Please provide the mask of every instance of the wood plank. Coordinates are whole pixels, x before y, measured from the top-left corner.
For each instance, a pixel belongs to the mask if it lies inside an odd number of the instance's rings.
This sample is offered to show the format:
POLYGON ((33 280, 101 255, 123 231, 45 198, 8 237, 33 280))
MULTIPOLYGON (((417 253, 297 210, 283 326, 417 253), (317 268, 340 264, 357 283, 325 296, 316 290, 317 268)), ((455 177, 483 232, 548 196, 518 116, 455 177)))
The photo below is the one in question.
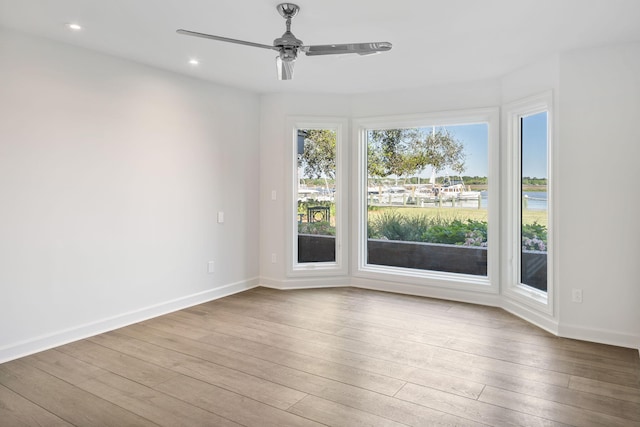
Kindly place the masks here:
MULTIPOLYGON (((454 340, 446 341, 444 337, 435 346, 444 346, 443 350, 454 350, 464 353, 471 353, 477 356, 484 356, 492 360, 496 359, 508 362, 515 362, 519 365, 524 364, 533 368, 532 374, 529 379, 540 381, 548 381, 545 379, 535 378, 535 368, 541 368, 545 370, 551 370, 563 375, 555 375, 554 380, 562 378, 563 381, 568 382, 569 375, 578 375, 596 379, 602 379, 606 377, 609 381, 624 385, 632 385, 640 380, 640 369, 635 368, 635 363, 624 366, 619 363, 612 364, 610 359, 599 362, 587 362, 579 363, 575 358, 559 356, 549 357, 549 350, 542 352, 535 350, 524 351, 510 350, 514 345, 501 346, 497 345, 489 346, 485 344, 494 340, 486 340, 484 344, 480 343, 470 343, 463 340, 454 340)), ((247 300, 238 308, 244 311, 249 311, 252 317, 258 317, 276 322, 277 317, 288 317, 289 313, 285 316, 282 310, 273 310, 267 309, 268 315, 263 314, 265 308, 257 304, 253 306, 247 306, 247 300)), ((450 320, 446 327, 447 332, 455 331, 461 326, 451 325, 450 320)), ((491 363, 496 369, 498 364, 491 363)), ((235 303, 228 309, 233 309, 235 303)), ((337 334, 343 334, 346 329, 337 334)), ((500 371, 508 374, 506 370, 500 371)))
POLYGON ((33 426, 52 427, 70 427, 73 425, 35 404, 2 385, 0 385, 0 425, 7 427, 29 427, 33 426))
MULTIPOLYGON (((476 398, 484 386, 484 384, 457 377, 431 369, 427 370, 412 367, 339 350, 330 352, 328 359, 315 357, 323 352, 319 349, 306 352, 300 347, 296 346, 296 352, 284 350, 280 348, 269 346, 268 350, 256 342, 242 341, 234 342, 241 350, 250 354, 258 353, 262 354, 266 351, 270 354, 279 353, 281 357, 276 362, 282 361, 289 366, 304 369, 301 365, 314 366, 321 365, 330 360, 341 365, 345 365, 387 376, 392 376, 401 380, 401 384, 396 383, 396 388, 390 394, 394 394, 405 381, 411 381, 459 394, 476 398), (292 363, 300 359, 300 364, 292 365, 292 363)), ((287 334, 288 326, 243 316, 233 315, 223 310, 216 313, 218 315, 222 314, 222 318, 215 316, 209 316, 207 320, 199 319, 199 325, 206 327, 207 322, 221 319, 240 325, 254 326, 263 331, 272 331, 287 334)), ((228 342, 230 338, 214 334, 216 344, 228 342)), ((344 378, 331 377, 343 382, 344 378)), ((207 337, 205 341, 209 342, 213 337, 207 337)), ((185 321, 184 317, 180 317, 180 321, 185 321)))
MULTIPOLYGON (((259 354, 260 358, 361 387, 386 394, 393 395, 407 380, 467 396, 477 398, 485 384, 439 372, 433 369, 425 370, 336 349, 329 351, 323 346, 310 343, 303 345, 296 343, 287 347, 278 346, 277 339, 269 336, 260 342, 248 340, 240 336, 212 333, 200 341, 247 354, 259 354), (391 377, 398 378, 393 382, 391 377)), ((455 372, 460 371, 456 365, 455 372)))
MULTIPOLYGON (((446 318, 457 318, 460 311, 467 312, 478 320, 472 323, 482 324, 486 315, 497 316, 502 319, 509 318, 513 321, 525 326, 529 333, 524 334, 520 333, 513 335, 510 330, 505 332, 518 342, 540 345, 545 349, 552 348, 581 353, 585 356, 598 356, 615 359, 618 363, 622 361, 640 368, 640 358, 634 349, 624 348, 565 338, 558 337, 534 326, 500 308, 481 306, 473 304, 444 301, 450 305, 446 318)), ((427 311, 424 305, 421 306, 420 301, 425 299, 427 304, 430 299, 416 296, 398 296, 392 293, 350 288, 343 288, 342 292, 358 292, 358 297, 367 298, 375 298, 386 305, 392 304, 404 297, 414 300, 416 304, 412 306, 407 306, 403 303, 398 305, 402 311, 410 310, 416 313, 424 314, 426 312, 435 313, 431 306, 427 311)), ((503 331, 498 331, 497 336, 494 332, 492 336, 499 339, 504 337, 503 331)), ((476 336, 479 330, 474 330, 476 336)))
POLYGON ((573 390, 577 390, 597 395, 611 397, 620 400, 640 404, 640 387, 628 387, 610 383, 606 381, 595 380, 578 377, 571 377, 570 381, 569 388, 573 390))
MULTIPOLYGON (((288 335, 275 334, 265 331, 237 325, 237 323, 221 322, 210 327, 216 332, 241 337, 266 344, 299 352, 308 351, 312 346, 315 351, 322 350, 318 357, 324 358, 326 354, 339 350, 369 356, 398 364, 415 368, 432 369, 442 369, 448 372, 458 372, 460 377, 471 375, 473 370, 516 376, 531 380, 566 386, 570 377, 561 373, 555 373, 551 375, 545 370, 467 353, 458 352, 427 345, 397 342, 391 346, 385 345, 382 336, 379 341, 370 342, 347 339, 300 329, 291 329, 288 335)), ((216 339, 206 336, 201 339, 206 342, 216 339)))
POLYGON ((224 426, 237 426, 237 424, 211 413, 199 409, 120 376, 81 361, 64 353, 54 350, 50 350, 22 359, 27 363, 93 394, 144 417, 160 425, 195 425, 209 426, 213 424, 224 426))
MULTIPOLYGON (((254 369, 265 378, 320 397, 405 424, 418 426, 431 425, 476 425, 475 423, 447 414, 377 393, 361 388, 298 371, 276 364, 272 364, 265 367, 241 353, 231 352, 230 355, 236 355, 234 360, 243 365, 243 369, 254 369)), ((135 325, 120 331, 138 339, 152 341, 159 345, 163 344, 180 348, 188 348, 193 351, 191 347, 180 343, 179 338, 170 333, 139 325, 135 325)), ((257 350, 254 354, 264 357, 269 351, 257 350)))
POLYGON ((565 387, 559 387, 551 385, 538 383, 533 385, 529 383, 520 383, 515 382, 501 384, 498 388, 522 394, 572 406, 578 408, 594 411, 614 416, 633 421, 640 421, 640 403, 635 403, 604 395, 581 391, 565 387))
POLYGON ((313 419, 327 425, 338 427, 376 426, 393 427, 398 427, 407 426, 407 424, 403 424, 387 419, 334 402, 313 396, 308 396, 289 409, 289 412, 302 416, 306 418, 313 419))
MULTIPOLYGON (((393 395, 404 385, 405 381, 393 377, 386 373, 382 375, 378 373, 361 369, 356 365, 346 365, 304 354, 282 350, 271 346, 267 348, 262 347, 246 350, 246 354, 262 354, 269 351, 270 356, 268 360, 324 377, 370 389, 384 394, 393 395), (273 354, 277 353, 281 356, 274 360, 273 354)), ((208 327, 209 322, 219 322, 216 318, 208 317, 206 321, 194 318, 189 314, 180 316, 178 321, 188 324, 190 328, 208 327)), ((213 327, 208 328, 209 335, 203 336, 199 341, 218 346, 220 337, 224 341, 228 341, 225 337, 221 337, 215 333, 213 327), (215 341, 211 337, 211 332, 217 335, 215 341)), ((239 323, 247 318, 224 313, 223 318, 228 322, 239 323)), ((276 329, 282 325, 267 322, 262 322, 267 331, 270 327, 276 329)), ((173 315, 172 319, 177 318, 173 315)), ((286 333, 286 329, 282 331, 286 333)))
POLYGON ((0 383, 56 416, 76 426, 112 426, 116 427, 127 426, 155 426, 155 424, 118 406, 97 397, 49 374, 34 368, 24 362, 17 360, 0 365, 0 383))
POLYGON ((353 387, 351 388, 338 385, 324 389, 319 397, 353 408, 401 423, 416 427, 431 426, 466 426, 470 427, 484 425, 476 421, 453 414, 427 407, 423 405, 353 387))
MULTIPOLYGON (((198 342, 174 335, 170 335, 168 340, 160 341, 174 348, 179 351, 168 351, 159 347, 142 343, 138 343, 136 347, 118 345, 117 335, 112 333, 102 337, 95 337, 91 341, 113 347, 113 351, 129 355, 134 358, 144 358, 151 361, 159 367, 169 369, 173 372, 199 379, 221 388, 240 394, 269 405, 285 410, 306 396, 307 394, 251 374, 262 372, 258 370, 248 373, 240 369, 233 369, 243 367, 242 363, 233 362, 234 358, 228 357, 226 363, 224 359, 212 357, 209 349, 198 342), (193 351, 200 348, 204 351, 193 351)), ((136 328, 147 328, 147 326, 139 324, 136 328)), ((263 370, 274 366, 262 366, 263 370)))
MULTIPOLYGON (((338 310, 366 315, 373 315, 398 319, 409 319, 419 322, 456 318, 458 324, 473 328, 510 329, 514 328, 520 330, 528 324, 511 315, 498 316, 497 313, 504 314, 501 310, 491 307, 493 315, 476 316, 472 317, 454 316, 448 313, 453 306, 449 306, 447 311, 429 307, 429 301, 419 310, 412 310, 397 304, 389 304, 379 301, 370 301, 365 298, 343 298, 333 301, 325 299, 316 300, 305 297, 303 293, 295 292, 286 296, 286 301, 282 301, 281 297, 266 295, 260 295, 259 300, 267 298, 275 305, 285 303, 296 306, 300 310, 320 306, 338 310)), ((256 288, 255 293, 262 292, 256 288)), ((483 309, 488 309, 487 307, 479 306, 483 309)), ((464 303, 455 303, 456 306, 464 303)))
POLYGON ((589 368, 613 370, 628 374, 635 374, 640 370, 635 361, 623 361, 597 355, 557 348, 551 345, 546 347, 505 339, 470 334, 465 331, 459 331, 451 327, 432 332, 408 331, 386 325, 359 324, 346 326, 335 334, 339 336, 360 338, 369 335, 382 336, 395 338, 400 337, 405 340, 418 343, 438 346, 454 350, 513 361, 517 360, 521 363, 536 367, 555 370, 570 374, 575 368, 576 363, 589 368))
POLYGON ((202 409, 213 412, 245 426, 274 427, 296 426, 303 427, 319 427, 321 424, 248 398, 199 380, 180 375, 154 387, 158 390, 187 402, 202 409))
POLYGON ((407 384, 396 396, 400 399, 416 403, 430 408, 457 415, 464 418, 495 426, 513 425, 524 426, 552 426, 563 425, 562 423, 510 409, 504 408, 497 409, 497 406, 484 402, 469 399, 425 387, 412 384, 407 384))
POLYGON ((114 374, 106 372, 106 374, 90 379, 78 385, 78 387, 152 421, 161 426, 171 427, 175 426, 194 427, 199 426, 206 427, 214 425, 221 427, 240 427, 240 425, 217 414, 191 405, 181 400, 114 374))
POLYGON ((407 354, 425 347, 442 349, 441 354, 453 354, 449 350, 464 354, 482 357, 478 363, 485 363, 489 360, 495 360, 491 369, 496 369, 499 365, 498 361, 506 362, 498 371, 509 374, 513 373, 514 369, 520 373, 527 371, 527 378, 538 381, 545 382, 551 371, 558 375, 563 374, 562 378, 568 381, 569 375, 582 376, 595 379, 603 379, 623 385, 630 385, 637 384, 640 379, 640 371, 630 366, 611 365, 611 362, 605 363, 580 361, 573 359, 544 352, 537 348, 530 351, 514 346, 502 346, 490 344, 472 343, 467 341, 452 339, 448 340, 442 347, 411 340, 400 334, 392 336, 373 332, 366 333, 361 330, 345 328, 336 334, 338 336, 405 350, 407 354), (536 373, 544 375, 545 379, 541 379, 536 373))
POLYGON ((560 403, 550 400, 544 399, 487 386, 481 395, 478 401, 489 403, 496 406, 548 419, 567 424, 585 426, 622 427, 640 426, 640 422, 634 421, 606 414, 599 412, 560 403))
POLYGON ((76 384, 107 373, 108 371, 78 359, 72 356, 55 349, 51 349, 44 352, 39 353, 20 359, 24 362, 32 366, 48 373, 56 377, 72 384, 76 384))
POLYGON ((142 384, 149 386, 163 382, 176 375, 175 372, 154 365, 143 360, 137 359, 98 345, 87 340, 81 340, 56 348, 61 352, 80 360, 95 366, 133 380, 142 384))
MULTIPOLYGON (((508 386, 519 389, 530 389, 539 392, 545 392, 549 390, 543 383, 534 383, 530 381, 518 380, 514 376, 508 380, 502 379, 498 382, 503 386, 508 386)), ((423 384, 435 388, 441 388, 434 379, 444 377, 433 372, 428 374, 423 371, 414 370, 414 372, 405 374, 408 381, 415 382, 420 379, 423 384)), ((266 346, 262 347, 251 346, 241 342, 237 339, 233 345, 234 350, 240 349, 249 353, 260 354, 262 358, 271 353, 270 349, 266 346)), ((213 341, 218 345, 230 341, 224 336, 217 335, 213 341)), ((443 384, 448 384, 446 377, 442 379, 443 384)), ((476 398, 480 392, 478 390, 477 394, 471 396, 476 398)), ((492 382, 497 382, 495 378, 492 378, 492 382)), ((468 393, 460 393, 460 394, 468 396, 468 393)), ((479 387, 484 387, 484 385, 478 384, 479 387)), ((394 369, 396 376, 398 370, 394 369)), ((269 341, 274 341, 269 338, 269 341)))
MULTIPOLYGON (((545 349, 550 347, 581 352, 586 355, 597 355, 631 363, 640 368, 640 360, 635 350, 557 337, 526 322, 499 308, 447 301, 436 300, 429 298, 352 288, 338 288, 331 293, 356 294, 352 304, 348 306, 348 311, 352 313, 372 314, 374 309, 391 311, 382 316, 390 318, 377 325, 382 325, 399 321, 404 313, 408 312, 422 317, 424 321, 414 321, 415 328, 428 327, 436 321, 438 328, 468 331, 469 336, 487 335, 487 339, 508 339, 518 342, 540 345, 545 349), (486 322, 488 316, 508 322, 506 323, 517 326, 515 330, 504 325, 497 324, 498 328, 488 328, 486 322), (458 319, 458 310, 468 311, 473 314, 469 321, 458 319), (443 303, 449 313, 434 308, 438 306, 433 301, 443 303), (404 305, 405 300, 414 301, 414 305, 404 305), (366 301, 375 301, 374 305, 368 305, 366 301), (522 333, 525 329, 530 333, 522 333), (457 321, 451 324, 452 319, 457 321), (423 301, 422 307, 419 301, 423 301)), ((254 288, 249 295, 265 295, 270 297, 269 301, 261 301, 266 304, 281 308, 283 303, 290 304, 295 303, 311 309, 317 308, 315 301, 319 296, 315 293, 312 298, 302 298, 307 290, 287 291, 287 297, 279 297, 277 293, 283 291, 261 288, 254 288)), ((409 323, 400 326, 407 331, 411 331, 414 327, 409 323)), ((332 312, 339 310, 337 306, 331 306, 332 312)), ((245 301, 239 297, 237 301, 245 301)))
MULTIPOLYGON (((346 366, 336 372, 333 366, 329 366, 329 373, 323 372, 321 360, 310 358, 303 358, 298 369, 289 368, 289 364, 297 365, 299 363, 291 360, 298 356, 294 353, 287 353, 264 346, 254 352, 249 351, 245 353, 236 351, 238 347, 234 345, 228 347, 199 342, 189 342, 187 338, 173 336, 168 332, 153 330, 146 332, 142 329, 136 329, 140 332, 128 330, 127 335, 146 341, 150 344, 138 344, 142 348, 149 346, 148 350, 157 353, 180 350, 187 353, 191 356, 213 361, 218 364, 256 376, 277 384, 283 384, 293 389, 307 392, 316 392, 334 382, 355 386, 390 395, 394 395, 405 382, 382 376, 363 373, 346 366), (154 346, 165 347, 158 350, 152 350, 154 346), (304 366, 302 362, 310 362, 304 366)), ((176 365, 175 370, 187 374, 191 372, 184 372, 176 365)), ((275 393, 277 387, 272 387, 271 394, 275 393)), ((296 401, 301 399, 305 395, 298 395, 296 401)), ((138 328, 145 327, 138 324, 138 328)), ((129 351, 124 348, 120 351, 129 351)), ((291 402, 289 406, 296 402, 291 402)))

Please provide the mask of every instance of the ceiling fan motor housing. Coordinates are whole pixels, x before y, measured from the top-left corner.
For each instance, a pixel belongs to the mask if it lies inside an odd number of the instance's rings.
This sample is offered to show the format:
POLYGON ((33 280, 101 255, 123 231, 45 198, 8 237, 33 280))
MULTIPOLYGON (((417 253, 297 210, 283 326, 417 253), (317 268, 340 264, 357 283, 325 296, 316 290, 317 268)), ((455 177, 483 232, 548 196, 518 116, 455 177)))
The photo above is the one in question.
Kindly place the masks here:
POLYGON ((299 12, 300 8, 296 4, 288 3, 282 3, 277 6, 278 13, 286 19, 286 31, 281 37, 274 40, 273 45, 279 49, 280 58, 284 61, 290 62, 295 60, 297 58, 298 48, 303 45, 303 42, 295 37, 291 30, 291 18, 295 16, 299 12))
POLYGON ((280 58, 284 61, 290 62, 295 60, 297 57, 298 50, 294 47, 288 47, 284 46, 280 48, 279 53, 280 58))

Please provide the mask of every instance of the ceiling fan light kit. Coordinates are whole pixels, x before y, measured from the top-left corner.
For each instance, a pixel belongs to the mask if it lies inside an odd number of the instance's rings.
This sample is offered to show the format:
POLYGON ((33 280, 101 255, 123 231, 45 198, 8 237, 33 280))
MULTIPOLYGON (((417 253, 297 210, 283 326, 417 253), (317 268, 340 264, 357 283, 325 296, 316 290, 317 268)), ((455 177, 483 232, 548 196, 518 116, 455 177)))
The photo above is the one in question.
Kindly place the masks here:
POLYGON ((298 5, 291 3, 282 3, 277 6, 278 13, 286 20, 286 32, 280 37, 275 39, 272 45, 267 45, 219 36, 180 29, 176 33, 192 36, 227 42, 277 51, 276 64, 278 80, 291 80, 293 76, 294 65, 300 50, 308 56, 333 55, 340 54, 352 54, 367 55, 387 51, 392 48, 392 44, 388 42, 377 42, 342 44, 312 45, 304 45, 302 41, 296 38, 291 31, 291 19, 296 16, 300 9, 298 5))

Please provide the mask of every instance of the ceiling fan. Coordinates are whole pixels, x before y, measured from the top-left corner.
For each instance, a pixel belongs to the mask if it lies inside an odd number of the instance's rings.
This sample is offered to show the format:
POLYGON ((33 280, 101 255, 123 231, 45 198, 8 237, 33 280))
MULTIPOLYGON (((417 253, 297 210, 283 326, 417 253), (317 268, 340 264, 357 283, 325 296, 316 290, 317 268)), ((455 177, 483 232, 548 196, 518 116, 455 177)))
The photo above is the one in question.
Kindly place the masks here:
POLYGON ((282 36, 274 40, 273 45, 268 45, 202 33, 179 29, 176 33, 238 44, 278 51, 280 55, 276 56, 276 62, 279 80, 289 80, 293 78, 294 63, 300 50, 309 56, 340 54, 352 54, 367 55, 390 50, 393 44, 387 42, 377 42, 342 44, 312 45, 304 45, 302 41, 296 38, 291 31, 291 20, 300 10, 298 5, 290 3, 282 3, 276 6, 278 11, 286 20, 286 31, 282 36))

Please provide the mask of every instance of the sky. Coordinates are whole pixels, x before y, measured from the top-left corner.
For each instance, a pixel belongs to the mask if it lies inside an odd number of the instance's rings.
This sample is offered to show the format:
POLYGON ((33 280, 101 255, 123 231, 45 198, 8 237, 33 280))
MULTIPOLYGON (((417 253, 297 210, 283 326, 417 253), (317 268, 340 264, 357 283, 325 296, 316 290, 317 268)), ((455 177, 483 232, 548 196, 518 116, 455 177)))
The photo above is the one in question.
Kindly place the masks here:
MULTIPOLYGON (((466 168, 462 175, 471 176, 487 176, 488 164, 488 124, 484 123, 478 124, 470 124, 440 127, 436 126, 436 130, 447 130, 449 134, 464 145, 465 161, 466 168)), ((420 175, 427 178, 431 176, 431 168, 428 168, 420 175)), ((438 175, 443 175, 451 171, 442 170, 438 175)), ((425 129, 430 130, 431 128, 425 129)))
MULTIPOLYGON (((522 177, 528 177, 547 178, 547 113, 544 112, 524 117, 522 124, 522 155, 523 159, 522 170, 522 177)), ((465 164, 466 169, 463 175, 470 176, 487 176, 488 164, 488 124, 484 123, 439 127, 435 129, 446 129, 454 138, 463 143, 466 156, 465 164)), ((427 168, 420 176, 431 177, 431 169, 427 168)))
POLYGON ((547 178, 547 112, 542 112, 522 118, 522 156, 523 160, 522 169, 522 177, 528 177, 547 178))
MULTIPOLYGON (((522 177, 547 178, 547 113, 543 112, 523 117, 522 122, 522 177)), ((442 126, 436 126, 436 130, 445 130, 457 140, 463 144, 464 148, 466 169, 461 175, 466 176, 473 176, 486 177, 488 169, 488 123, 477 123, 469 124, 442 126)), ((428 166, 419 176, 427 179, 431 177, 432 171, 428 166)), ((439 172, 438 176, 450 175, 455 178, 456 174, 451 171, 444 170, 439 172)), ((431 132, 432 127, 422 128, 427 132, 431 132)), ((300 176, 303 176, 304 171, 299 171, 300 176)))

